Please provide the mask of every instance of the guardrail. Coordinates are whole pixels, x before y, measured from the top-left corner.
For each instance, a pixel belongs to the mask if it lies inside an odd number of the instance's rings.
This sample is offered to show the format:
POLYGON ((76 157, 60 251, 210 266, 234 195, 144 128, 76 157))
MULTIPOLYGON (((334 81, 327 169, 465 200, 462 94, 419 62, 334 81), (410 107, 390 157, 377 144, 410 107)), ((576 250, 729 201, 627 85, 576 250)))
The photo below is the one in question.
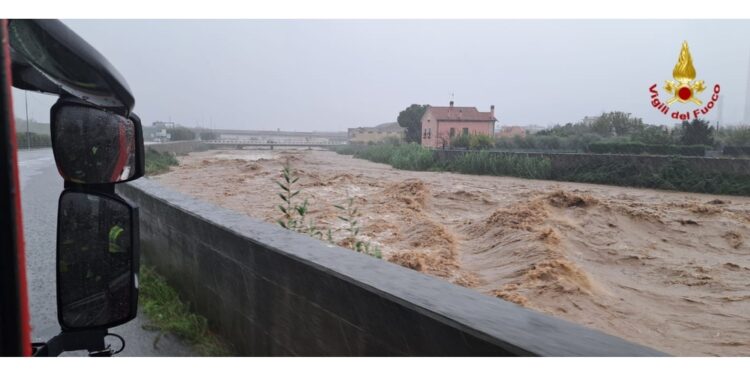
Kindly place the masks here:
POLYGON ((155 266, 199 314, 207 317, 211 328, 229 341, 240 355, 266 356, 281 355, 323 356, 662 356, 660 352, 495 298, 380 260, 326 243, 171 191, 148 179, 117 185, 117 192, 140 206, 142 252, 147 263, 155 266))

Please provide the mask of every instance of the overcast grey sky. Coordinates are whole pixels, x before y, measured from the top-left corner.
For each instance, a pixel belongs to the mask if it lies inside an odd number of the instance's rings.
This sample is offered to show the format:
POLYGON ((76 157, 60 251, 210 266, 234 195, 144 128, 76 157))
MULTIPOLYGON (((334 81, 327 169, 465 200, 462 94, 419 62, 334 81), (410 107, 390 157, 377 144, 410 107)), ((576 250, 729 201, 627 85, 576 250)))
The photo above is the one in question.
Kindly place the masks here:
MULTIPOLYGON (((494 103, 500 124, 545 125, 577 121, 585 116, 613 110, 628 111, 650 123, 665 124, 675 123, 651 107, 648 86, 671 79, 683 39, 688 41, 698 77, 709 87, 721 83, 724 123, 742 122, 750 61, 750 21, 516 20, 415 21, 175 20, 65 20, 66 24, 105 55, 125 77, 136 97, 135 111, 147 123, 170 119, 188 126, 204 125, 219 128, 303 130, 338 130, 395 121, 399 111, 412 103, 446 105, 454 92, 456 105, 474 106, 485 112, 494 103)), ((38 120, 48 120, 49 99, 34 95, 29 97, 30 116, 38 120)), ((23 118, 23 95, 16 95, 16 115, 23 118)), ((718 111, 714 109, 707 118, 715 121, 718 111)), ((707 91, 700 98, 709 99, 707 91)))

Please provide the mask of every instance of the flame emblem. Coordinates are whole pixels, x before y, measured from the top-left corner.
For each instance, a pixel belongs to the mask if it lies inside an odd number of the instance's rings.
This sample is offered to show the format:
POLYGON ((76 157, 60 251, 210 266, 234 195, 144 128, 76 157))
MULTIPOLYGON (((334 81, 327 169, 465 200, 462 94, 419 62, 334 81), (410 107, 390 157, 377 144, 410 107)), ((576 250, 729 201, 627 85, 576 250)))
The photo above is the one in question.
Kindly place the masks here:
POLYGON ((702 102, 695 95, 705 90, 705 84, 703 80, 695 81, 696 73, 692 60, 688 45, 684 40, 679 56, 678 61, 673 70, 673 81, 666 81, 664 88, 667 92, 673 95, 666 103, 670 105, 677 101, 684 103, 689 101, 698 105, 702 105, 702 102))

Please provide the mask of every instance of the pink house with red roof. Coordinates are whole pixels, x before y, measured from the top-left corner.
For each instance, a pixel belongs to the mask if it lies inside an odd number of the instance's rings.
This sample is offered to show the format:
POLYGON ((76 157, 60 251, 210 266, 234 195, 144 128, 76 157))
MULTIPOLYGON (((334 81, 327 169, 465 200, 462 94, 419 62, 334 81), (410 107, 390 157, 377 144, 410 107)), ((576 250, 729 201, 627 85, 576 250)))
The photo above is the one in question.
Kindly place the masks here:
POLYGON ((433 148, 445 148, 449 147, 451 138, 464 134, 482 134, 493 137, 496 119, 494 115, 494 105, 491 107, 489 112, 480 112, 474 107, 455 107, 452 100, 449 107, 439 107, 429 106, 421 119, 421 129, 422 133, 421 144, 426 147, 433 148))

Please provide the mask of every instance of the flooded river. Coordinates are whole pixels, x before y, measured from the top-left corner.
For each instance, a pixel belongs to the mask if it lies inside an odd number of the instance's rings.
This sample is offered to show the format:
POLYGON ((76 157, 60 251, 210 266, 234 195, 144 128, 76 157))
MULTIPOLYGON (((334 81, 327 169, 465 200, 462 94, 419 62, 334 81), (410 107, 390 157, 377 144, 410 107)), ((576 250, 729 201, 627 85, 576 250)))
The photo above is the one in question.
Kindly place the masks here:
POLYGON ((332 228, 335 242, 344 241, 344 223, 338 217, 341 213, 334 205, 344 205, 350 197, 361 213, 362 237, 381 249, 384 259, 497 297, 676 355, 750 355, 750 242, 750 198, 685 193, 585 184, 447 173, 403 171, 327 151, 303 150, 213 150, 180 157, 180 166, 154 179, 174 189, 269 222, 281 219, 278 179, 286 161, 299 173, 300 198, 309 200, 310 216, 320 228, 332 228))

